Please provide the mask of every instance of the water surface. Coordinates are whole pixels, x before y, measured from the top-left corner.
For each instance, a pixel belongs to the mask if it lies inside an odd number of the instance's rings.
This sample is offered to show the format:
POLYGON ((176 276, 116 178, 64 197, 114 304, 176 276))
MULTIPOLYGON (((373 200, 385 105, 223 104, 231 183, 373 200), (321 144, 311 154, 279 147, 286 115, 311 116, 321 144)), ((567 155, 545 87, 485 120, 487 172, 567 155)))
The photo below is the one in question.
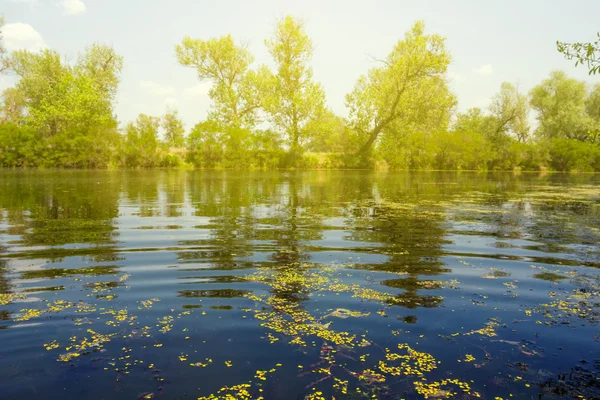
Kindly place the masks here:
POLYGON ((66 399, 213 398, 267 399, 372 398, 600 398, 599 272, 600 260, 600 175, 567 175, 448 173, 293 172, 270 173, 157 171, 0 171, 0 398, 66 399))

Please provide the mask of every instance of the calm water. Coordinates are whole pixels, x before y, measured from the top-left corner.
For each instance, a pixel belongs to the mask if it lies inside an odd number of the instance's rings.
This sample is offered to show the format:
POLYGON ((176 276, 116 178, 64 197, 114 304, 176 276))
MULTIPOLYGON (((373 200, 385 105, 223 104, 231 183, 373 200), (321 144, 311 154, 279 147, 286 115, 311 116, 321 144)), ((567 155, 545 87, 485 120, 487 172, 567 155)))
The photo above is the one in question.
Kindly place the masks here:
POLYGON ((600 175, 567 175, 331 172, 279 173, 125 171, 2 171, 0 178, 0 397, 4 399, 134 399, 143 398, 190 399, 198 397, 288 399, 321 398, 497 398, 600 398, 600 269, 600 175))

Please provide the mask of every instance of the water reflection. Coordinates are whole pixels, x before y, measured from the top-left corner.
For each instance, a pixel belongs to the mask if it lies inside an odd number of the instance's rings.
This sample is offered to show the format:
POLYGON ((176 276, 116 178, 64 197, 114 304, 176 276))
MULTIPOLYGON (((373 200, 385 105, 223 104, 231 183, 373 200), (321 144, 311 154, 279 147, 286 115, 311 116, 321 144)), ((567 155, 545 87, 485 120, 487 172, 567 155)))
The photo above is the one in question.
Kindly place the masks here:
MULTIPOLYGON (((465 327, 465 336, 489 326, 493 310, 516 310, 507 304, 515 298, 522 286, 534 294, 522 300, 529 312, 549 299, 536 297, 540 287, 556 292, 556 285, 572 285, 574 277, 555 266, 600 267, 600 197, 597 191, 600 175, 557 175, 445 173, 291 172, 274 173, 181 171, 1 171, 0 190, 0 321, 7 343, 14 343, 29 361, 25 370, 34 371, 41 338, 49 344, 54 334, 67 338, 86 334, 82 327, 118 327, 120 337, 145 337, 145 326, 158 326, 179 341, 189 340, 197 349, 211 333, 231 341, 213 348, 243 354, 261 346, 247 337, 265 338, 264 326, 294 322, 323 339, 325 329, 347 347, 351 336, 369 333, 378 338, 405 328, 419 333, 415 342, 444 320, 445 338, 465 327), (46 330, 19 325, 24 313, 46 330), (458 309, 469 313, 467 319, 453 321, 447 314, 458 309), (75 326, 53 325, 61 311, 67 313, 63 321, 73 321, 75 326), (252 318, 267 309, 270 313, 262 325, 252 318), (175 325, 189 311, 193 315, 185 325, 175 325), (11 327, 21 327, 22 336, 10 335, 11 327), (258 309, 251 300, 264 302, 258 309)), ((564 320, 567 310, 557 301, 558 316, 539 330, 564 320)), ((168 394, 184 396, 196 389, 181 381, 181 387, 168 394)), ((17 398, 25 394, 15 383, 6 387, 9 397, 17 398)), ((177 356, 187 359, 191 350, 170 342, 177 356)), ((166 337, 142 344, 159 353, 166 337)), ((359 364, 359 355, 345 347, 340 352, 359 364)), ((221 371, 205 378, 217 384, 227 375, 221 371)), ((447 346, 432 339, 425 344, 433 350, 447 346)), ((315 341, 316 356, 329 351, 315 341)), ((169 367, 186 376, 185 364, 169 367)), ((272 391, 289 394, 302 390, 290 383, 289 391, 272 391)), ((53 374, 49 359, 43 359, 49 375, 53 374)), ((356 379, 376 382, 375 374, 356 379)), ((4 354, 11 362, 18 359, 17 353, 4 354)), ((574 303, 586 292, 570 294, 574 303)), ((307 339, 298 333, 294 345, 307 339)), ((54 377, 44 384, 55 389, 54 377)), ((364 346, 372 353, 370 340, 365 339, 364 346)), ((268 335, 270 345, 280 340, 268 335)), ((315 355, 305 348, 301 354, 315 355)))

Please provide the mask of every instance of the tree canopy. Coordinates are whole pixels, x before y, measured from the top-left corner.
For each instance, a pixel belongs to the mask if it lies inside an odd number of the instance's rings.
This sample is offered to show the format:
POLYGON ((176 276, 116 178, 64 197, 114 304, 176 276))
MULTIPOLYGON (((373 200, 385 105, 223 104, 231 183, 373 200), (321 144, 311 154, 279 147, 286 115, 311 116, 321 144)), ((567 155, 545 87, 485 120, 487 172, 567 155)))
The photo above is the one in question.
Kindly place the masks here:
POLYGON ((407 32, 404 39, 398 42, 386 59, 377 61, 379 65, 371 69, 368 74, 360 77, 352 92, 347 95, 346 102, 349 112, 350 126, 362 136, 364 141, 359 150, 360 155, 368 152, 381 134, 388 136, 398 136, 405 132, 404 126, 414 123, 426 123, 442 114, 448 114, 455 101, 447 86, 446 71, 451 59, 445 47, 445 39, 438 34, 425 34, 425 24, 420 20, 407 32))
POLYGON ((323 116, 326 111, 325 100, 325 93, 321 85, 312 81, 313 73, 309 64, 313 53, 313 46, 312 41, 305 32, 303 23, 288 16, 278 22, 274 35, 271 39, 267 39, 265 43, 276 64, 276 70, 274 74, 266 73, 267 79, 263 97, 263 106, 275 128, 280 129, 287 137, 292 154, 299 154, 306 143, 311 140, 311 130, 306 128, 323 116))
MULTIPOLYGON (((174 49, 178 63, 195 71, 199 81, 211 85, 208 93, 211 103, 207 117, 192 125, 187 132, 178 110, 168 107, 162 115, 139 114, 134 121, 117 121, 115 108, 124 60, 112 47, 97 43, 85 48, 75 59, 68 59, 54 50, 7 52, 2 41, 3 18, 0 18, 0 71, 16 76, 16 84, 4 90, 0 104, 0 167, 32 167, 233 168, 242 169, 321 168, 525 170, 600 170, 600 84, 591 86, 556 70, 525 94, 515 83, 503 82, 486 106, 458 112, 457 99, 449 84, 447 71, 451 61, 445 38, 438 34, 426 32, 424 22, 416 21, 383 59, 373 58, 374 66, 360 77, 345 98, 346 110, 334 112, 328 105, 324 87, 314 79, 312 61, 316 49, 304 22, 289 15, 276 21, 274 32, 263 42, 271 60, 266 65, 255 65, 249 47, 228 35, 210 38, 185 37, 174 49), (533 129, 529 123, 532 112, 538 120, 533 129)), ((579 52, 584 46, 561 47, 579 52)), ((585 56, 593 60, 596 55, 586 50, 585 56)))

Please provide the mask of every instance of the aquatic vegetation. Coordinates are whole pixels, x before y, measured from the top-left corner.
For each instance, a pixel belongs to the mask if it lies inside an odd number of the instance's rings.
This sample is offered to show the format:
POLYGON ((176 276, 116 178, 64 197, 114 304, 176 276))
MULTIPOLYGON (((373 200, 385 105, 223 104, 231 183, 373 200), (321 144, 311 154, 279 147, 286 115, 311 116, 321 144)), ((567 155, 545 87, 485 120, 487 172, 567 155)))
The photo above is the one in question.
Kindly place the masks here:
POLYGON ((0 293, 0 306, 6 305, 11 303, 19 299, 26 299, 26 294, 24 293, 0 293))
POLYGON ((476 330, 475 330, 462 334, 466 336, 477 334, 486 336, 490 337, 494 337, 498 335, 497 334, 495 330, 496 327, 500 325, 495 319, 491 319, 483 328, 476 330))
MULTIPOLYGON (((91 245, 55 242, 44 247, 30 238, 11 244, 16 250, 0 260, 0 272, 6 271, 0 298, 0 333, 8 337, 3 358, 14 361, 10 348, 23 335, 39 354, 26 353, 22 363, 2 364, 10 397, 27 397, 23 376, 34 376, 43 368, 48 387, 59 381, 66 398, 76 396, 77 388, 72 383, 86 378, 121 398, 268 399, 272 398, 341 399, 439 399, 571 397, 590 399, 598 397, 597 379, 600 365, 588 355, 599 342, 600 302, 595 222, 600 209, 596 202, 572 198, 547 202, 545 197, 531 198, 510 178, 500 184, 511 188, 508 194, 494 183, 492 191, 470 192, 472 184, 455 192, 447 185, 428 185, 443 192, 443 202, 415 197, 382 183, 375 197, 370 193, 359 200, 315 199, 316 186, 298 184, 278 188, 293 205, 262 203, 280 195, 270 193, 266 176, 256 200, 245 203, 244 193, 226 193, 213 205, 202 196, 213 187, 188 181, 194 206, 170 201, 171 193, 149 191, 144 211, 132 200, 145 194, 123 194, 123 208, 106 211, 106 230, 114 235, 91 245), (160 233, 159 245, 129 246, 132 235, 160 233), (202 222, 183 220, 172 230, 162 218, 188 214, 197 211, 202 222), (153 232, 139 232, 138 226, 153 226, 153 232), (572 335, 561 344, 561 334, 572 335)), ((38 228, 26 217, 10 228, 23 235, 38 228)), ((83 206, 68 212, 93 212, 100 207, 83 206)))
POLYGON ((440 381, 429 383, 419 381, 415 381, 414 384, 416 391, 427 399, 432 398, 447 398, 452 397, 458 393, 451 390, 452 386, 458 387, 463 393, 471 394, 475 397, 482 397, 476 392, 471 393, 470 385, 457 379, 444 379, 440 381))

